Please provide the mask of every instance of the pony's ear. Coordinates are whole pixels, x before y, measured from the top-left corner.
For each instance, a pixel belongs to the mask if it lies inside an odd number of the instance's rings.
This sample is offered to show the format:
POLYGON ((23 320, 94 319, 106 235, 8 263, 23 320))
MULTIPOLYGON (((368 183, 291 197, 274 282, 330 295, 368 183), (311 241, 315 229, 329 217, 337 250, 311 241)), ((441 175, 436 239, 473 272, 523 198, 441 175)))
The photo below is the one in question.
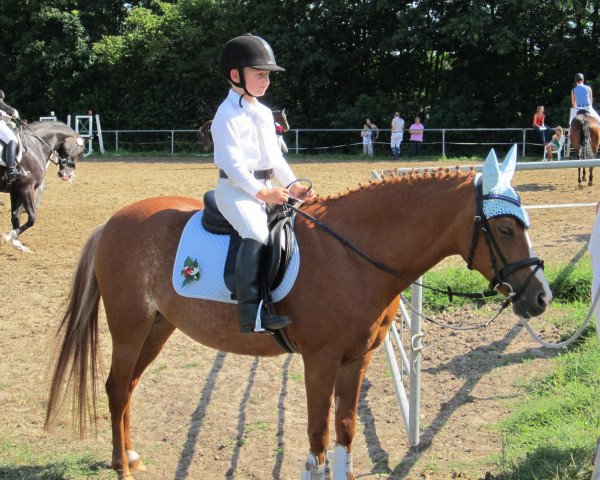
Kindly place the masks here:
POLYGON ((482 174, 483 190, 483 194, 487 194, 491 192, 499 183, 501 174, 500 171, 497 158, 494 149, 492 148, 489 153, 484 164, 482 174))
POLYGON ((500 167, 501 174, 502 178, 505 183, 509 184, 514 174, 516 166, 517 154, 517 146, 515 143, 511 148, 506 157, 503 163, 500 167))

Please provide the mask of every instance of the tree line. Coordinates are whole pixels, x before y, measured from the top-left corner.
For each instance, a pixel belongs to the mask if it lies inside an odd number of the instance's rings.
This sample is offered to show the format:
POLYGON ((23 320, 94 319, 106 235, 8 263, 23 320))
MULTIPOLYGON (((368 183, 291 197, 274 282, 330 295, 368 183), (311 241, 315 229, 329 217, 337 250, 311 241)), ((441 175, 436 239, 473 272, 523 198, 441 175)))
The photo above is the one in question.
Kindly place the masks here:
POLYGON ((53 110, 60 118, 93 110, 101 115, 104 128, 194 128, 211 118, 228 89, 218 70, 219 51, 228 39, 248 31, 264 37, 273 47, 278 62, 287 72, 272 74, 272 85, 264 100, 271 108, 285 108, 294 128, 361 128, 366 116, 385 129, 396 110, 409 122, 419 113, 429 127, 530 127, 536 105, 544 105, 550 125, 566 124, 574 73, 582 72, 592 87, 599 75, 597 61, 600 0, 443 0, 280 0, 276 2, 261 0, 132 0, 128 2, 109 0, 3 0, 0 4, 0 88, 6 92, 6 101, 32 120, 53 110))

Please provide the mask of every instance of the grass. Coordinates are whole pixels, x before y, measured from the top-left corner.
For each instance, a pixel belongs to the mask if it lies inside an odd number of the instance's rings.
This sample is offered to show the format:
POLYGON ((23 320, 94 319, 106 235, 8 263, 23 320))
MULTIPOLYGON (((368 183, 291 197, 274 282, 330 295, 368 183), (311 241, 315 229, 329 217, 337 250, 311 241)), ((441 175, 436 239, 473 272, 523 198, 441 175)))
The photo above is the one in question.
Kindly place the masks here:
MULTIPOLYGON (((537 378, 533 381, 519 384, 523 391, 523 396, 514 406, 513 413, 495 427, 503 438, 503 450, 494 460, 500 471, 497 480, 554 480, 589 479, 592 472, 590 458, 597 438, 600 433, 600 347, 594 327, 590 324, 576 345, 560 353, 553 361, 552 373, 537 378)), ((559 265, 546 269, 546 275, 555 297, 549 312, 542 321, 552 323, 561 332, 573 332, 587 316, 591 303, 591 290, 592 272, 589 257, 585 256, 575 264, 559 265)), ((425 275, 424 283, 441 289, 449 285, 457 291, 477 291, 486 287, 486 281, 462 267, 449 267, 434 270, 425 275)), ((424 310, 439 311, 456 309, 470 301, 457 297, 450 306, 446 295, 423 290, 424 310)), ((485 302, 499 302, 500 298, 493 298, 485 302)))
POLYGON ((500 423, 498 427, 504 439, 504 448, 498 463, 502 472, 498 479, 505 480, 563 479, 590 478, 592 470, 590 459, 600 428, 600 350, 597 337, 590 327, 587 337, 574 349, 557 357, 555 370, 550 374, 537 379, 529 385, 525 397, 519 401, 513 414, 507 419, 500 423))
MULTIPOLYGON (((98 455, 91 452, 70 452, 64 451, 52 453, 44 452, 40 453, 21 441, 13 439, 1 439, 0 444, 0 478, 4 480, 66 480, 84 478, 92 476, 96 478, 110 478, 113 472, 107 462, 98 460, 98 455)), ((100 457, 106 458, 105 454, 100 457)))

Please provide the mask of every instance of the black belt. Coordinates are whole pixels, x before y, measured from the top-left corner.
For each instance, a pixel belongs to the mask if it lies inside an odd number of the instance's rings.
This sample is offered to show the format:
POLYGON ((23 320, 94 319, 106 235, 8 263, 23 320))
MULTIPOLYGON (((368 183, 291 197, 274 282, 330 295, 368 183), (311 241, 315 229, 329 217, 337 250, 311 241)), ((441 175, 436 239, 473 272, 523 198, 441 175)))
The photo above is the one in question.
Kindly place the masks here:
POLYGON ((577 108, 588 108, 591 106, 589 105, 577 105, 577 108))
MULTIPOLYGON (((267 169, 265 170, 257 170, 253 172, 252 171, 253 175, 256 179, 267 180, 274 178, 274 170, 272 169, 267 169)), ((227 175, 223 170, 219 169, 219 178, 225 179, 229 177, 227 175)))

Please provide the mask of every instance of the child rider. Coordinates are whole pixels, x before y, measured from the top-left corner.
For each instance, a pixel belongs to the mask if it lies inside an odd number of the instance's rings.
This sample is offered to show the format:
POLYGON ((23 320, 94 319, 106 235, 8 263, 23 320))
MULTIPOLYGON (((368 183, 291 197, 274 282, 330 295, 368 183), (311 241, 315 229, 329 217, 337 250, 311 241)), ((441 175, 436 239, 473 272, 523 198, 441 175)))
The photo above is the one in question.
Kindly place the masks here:
POLYGON ((214 160, 219 169, 219 177, 215 191, 215 197, 218 208, 243 239, 237 256, 236 269, 236 284, 240 326, 241 333, 252 333, 259 315, 263 328, 270 330, 280 329, 291 325, 289 317, 272 315, 261 304, 262 266, 268 235, 266 204, 285 204, 290 196, 297 198, 312 197, 315 192, 296 182, 289 189, 271 186, 270 178, 275 178, 283 185, 290 185, 296 178, 283 156, 278 144, 271 110, 259 102, 258 98, 264 95, 270 84, 269 75, 271 71, 286 71, 277 65, 270 45, 260 37, 245 33, 228 41, 221 54, 220 70, 231 86, 227 97, 218 108, 211 128, 214 144, 214 160))

